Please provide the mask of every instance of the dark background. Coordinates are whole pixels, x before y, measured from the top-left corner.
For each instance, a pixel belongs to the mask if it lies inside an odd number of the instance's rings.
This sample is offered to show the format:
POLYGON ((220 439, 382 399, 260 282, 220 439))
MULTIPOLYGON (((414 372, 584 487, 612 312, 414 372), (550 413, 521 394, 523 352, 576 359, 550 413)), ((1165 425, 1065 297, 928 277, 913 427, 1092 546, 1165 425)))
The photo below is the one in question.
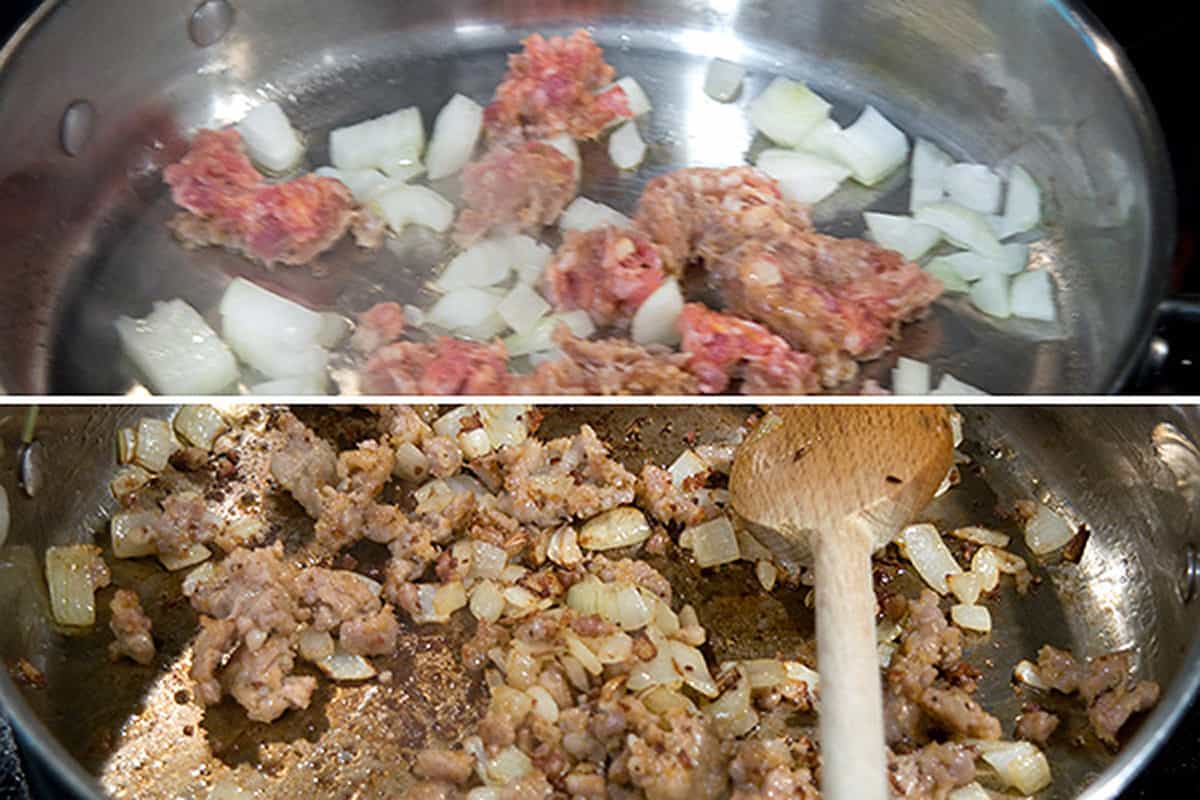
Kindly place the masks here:
MULTIPOLYGON (((1195 65, 1195 13, 1192 0, 1081 0, 1109 29, 1128 54, 1154 102, 1171 151, 1179 204, 1179 233, 1172 288, 1177 295, 1200 295, 1200 269, 1196 269, 1197 199, 1200 194, 1200 169, 1196 146, 1200 133, 1195 112, 1195 79, 1200 72, 1195 65)), ((1192 796, 1200 782, 1200 709, 1194 707, 1172 739, 1124 797, 1130 800, 1148 800, 1162 796, 1192 796)), ((1195 337, 1197 314, 1164 315, 1159 332, 1168 338, 1176 355, 1169 367, 1144 378, 1131 388, 1145 392, 1196 393, 1200 388, 1200 371, 1193 368, 1187 351, 1193 347, 1200 354, 1200 336, 1195 337)), ((28 0, 0 0, 0 34, 6 37, 36 4, 28 0)), ((6 737, 0 724, 0 799, 22 796, 4 769, 6 737)))

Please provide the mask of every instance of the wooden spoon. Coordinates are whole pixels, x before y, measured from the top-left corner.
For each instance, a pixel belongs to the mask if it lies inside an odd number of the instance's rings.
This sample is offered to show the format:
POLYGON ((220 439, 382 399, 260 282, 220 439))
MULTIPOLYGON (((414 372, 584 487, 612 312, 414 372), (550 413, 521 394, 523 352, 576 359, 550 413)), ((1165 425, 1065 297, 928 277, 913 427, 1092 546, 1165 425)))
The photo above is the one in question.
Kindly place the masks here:
POLYGON ((871 556, 930 502, 953 463, 953 438, 948 409, 940 406, 788 406, 771 409, 737 451, 729 480, 733 508, 765 545, 781 556, 815 566, 817 646, 821 704, 820 723, 822 795, 827 800, 884 800, 888 797, 883 724, 883 706, 876 636, 871 556))

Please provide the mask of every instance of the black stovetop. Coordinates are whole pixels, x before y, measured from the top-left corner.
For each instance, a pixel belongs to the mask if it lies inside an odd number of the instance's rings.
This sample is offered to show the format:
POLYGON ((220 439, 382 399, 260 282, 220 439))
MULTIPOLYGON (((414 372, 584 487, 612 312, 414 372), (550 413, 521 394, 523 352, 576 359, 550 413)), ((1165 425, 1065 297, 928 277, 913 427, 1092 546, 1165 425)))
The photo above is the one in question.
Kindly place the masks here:
MULTIPOLYGON (((1115 36, 1128 53, 1153 100, 1168 141, 1176 177, 1180 212, 1179 250, 1173 281, 1173 291, 1200 295, 1200 269, 1194 267, 1197 230, 1197 199, 1200 195, 1200 159, 1195 143, 1200 137, 1193 119, 1192 88, 1186 77, 1196 73, 1192 63, 1193 31, 1189 2, 1132 3, 1127 0, 1082 0, 1115 36)), ((1172 738, 1124 796, 1130 800, 1148 800, 1162 796, 1179 796, 1181 787, 1200 786, 1200 710, 1195 704, 1172 738)), ((20 779, 21 770, 11 770, 12 746, 6 724, 0 718, 0 800, 26 798, 20 779)), ((35 4, 29 0, 0 0, 0 35, 12 30, 35 4)), ((1147 391, 1168 391, 1195 392, 1200 383, 1190 370, 1161 377, 1157 385, 1139 387, 1147 391)))

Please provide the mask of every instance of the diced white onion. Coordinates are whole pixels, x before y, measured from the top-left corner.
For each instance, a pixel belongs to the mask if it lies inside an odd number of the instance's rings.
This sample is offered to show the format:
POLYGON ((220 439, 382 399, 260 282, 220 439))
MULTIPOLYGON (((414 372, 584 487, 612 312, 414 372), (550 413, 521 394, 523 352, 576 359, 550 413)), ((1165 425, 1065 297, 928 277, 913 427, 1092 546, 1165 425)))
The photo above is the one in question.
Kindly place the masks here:
POLYGON ((979 747, 983 750, 982 758, 995 769, 998 775, 1006 784, 1015 788, 1022 794, 1031 795, 1048 786, 1051 781, 1051 772, 1044 754, 1032 743, 1025 741, 1011 742, 979 743, 979 747))
POLYGON ((114 557, 122 559, 138 558, 155 554, 157 550, 153 527, 159 516, 155 511, 122 511, 113 515, 110 521, 110 538, 114 557))
POLYGON ((1009 277, 1002 275, 992 274, 985 276, 971 286, 968 295, 972 304, 983 313, 993 317, 1003 319, 1011 316, 1011 289, 1009 277))
POLYGON ((138 421, 136 433, 137 438, 133 458, 134 462, 151 472, 161 472, 166 469, 170 457, 178 448, 178 444, 173 435, 170 427, 164 420, 144 418, 138 421))
POLYGON ((248 388, 248 394, 261 398, 270 397, 315 396, 327 394, 328 377, 325 373, 318 374, 297 376, 272 380, 255 384, 248 388))
POLYGON ((778 571, 772 562, 765 560, 756 561, 755 570, 756 577, 764 591, 770 592, 774 587, 776 583, 778 575, 778 571))
POLYGON ((699 650, 676 640, 670 640, 668 644, 670 657, 677 671, 682 678, 684 683, 699 693, 707 697, 712 698, 718 696, 718 688, 699 650))
POLYGON ((388 184, 389 180, 388 176, 378 170, 373 168, 353 170, 340 170, 334 167, 322 167, 314 171, 316 175, 337 180, 348 188, 360 204, 364 204, 369 201, 380 188, 388 184))
POLYGON ((103 567, 101 552, 97 546, 88 544, 49 547, 45 554, 45 572, 49 593, 52 617, 61 625, 84 627, 95 624, 95 605, 96 575, 103 567))
POLYGON ((508 557, 506 551, 496 545, 480 540, 473 541, 474 551, 470 573, 472 577, 496 580, 500 578, 507 564, 508 557))
POLYGON ((546 266, 554 255, 550 247, 526 235, 517 235, 503 240, 509 254, 511 267, 516 270, 520 282, 533 285, 539 282, 546 266))
POLYGON ((532 713, 550 723, 556 723, 559 717, 559 708, 557 703, 546 688, 539 685, 528 687, 526 692, 533 701, 531 709, 532 713))
POLYGON ((946 292, 957 293, 966 293, 969 289, 969 283, 960 276, 956 269, 945 263, 943 259, 935 258, 925 267, 925 271, 939 280, 943 285, 946 292))
POLYGON ((652 104, 649 97, 637 81, 631 76, 626 76, 616 81, 614 85, 620 87, 625 93, 628 107, 634 118, 642 116, 652 111, 652 104))
POLYGON ((437 588, 432 599, 432 606, 434 614, 441 618, 447 618, 456 611, 466 606, 468 601, 464 586, 461 581, 452 581, 443 584, 437 588))
POLYGON ((512 261, 510 250, 504 240, 496 239, 487 239, 473 245, 453 258, 436 281, 437 287, 443 291, 452 291, 463 288, 480 288, 496 285, 506 280, 511 273, 512 261))
POLYGON ((331 678, 337 681, 358 681, 370 679, 378 673, 370 662, 362 656, 351 654, 339 649, 329 656, 316 662, 317 666, 331 678))
POLYGON ((494 293, 476 288, 463 288, 445 295, 437 301, 427 314, 429 322, 452 331, 469 329, 483 324, 496 310, 501 298, 494 293))
POLYGON ((496 306, 496 311, 509 327, 519 334, 528 332, 544 317, 551 308, 550 304, 539 294, 527 285, 518 283, 496 306))
POLYGON ((738 542, 732 525, 727 517, 721 516, 707 522, 689 528, 692 552, 697 564, 703 568, 734 562, 741 558, 738 542))
POLYGON ((852 170, 842 164, 811 153, 780 149, 769 149, 762 152, 755 165, 765 173, 779 182, 780 189, 786 199, 796 203, 814 204, 833 194, 850 175, 852 170))
POLYGON ((977 605, 956 604, 951 607, 951 618, 954 623, 965 630, 984 633, 990 632, 992 626, 990 613, 986 607, 977 605))
POLYGON ((798 149, 840 164, 836 149, 838 142, 843 134, 843 128, 831 118, 827 118, 819 123, 805 136, 798 149))
POLYGON ((709 474, 711 470, 710 464, 692 449, 686 449, 668 468, 674 486, 681 488, 688 479, 709 474))
POLYGON ((942 264, 953 270, 964 280, 970 282, 976 281, 988 276, 1008 276, 1023 272, 1028 262, 1028 246, 1017 244, 1015 245, 1002 245, 999 258, 985 257, 973 251, 966 251, 938 257, 929 263, 931 268, 936 264, 942 264))
POLYGON ((613 595, 614 602, 613 615, 610 621, 627 631, 636 630, 643 627, 650 622, 654 615, 655 605, 653 598, 648 598, 637 586, 625 585, 617 589, 613 595))
POLYGON ((236 126, 244 142, 247 153, 252 160, 269 171, 279 173, 287 171, 298 164, 305 152, 300 138, 280 105, 274 101, 252 109, 236 126))
POLYGON ((961 573, 962 569, 955 560, 943 541, 935 526, 924 523, 909 526, 902 530, 897 540, 905 556, 914 566, 921 578, 932 588, 940 594, 945 595, 949 590, 946 579, 947 575, 961 573))
POLYGON ((996 556, 996 551, 990 547, 985 545, 977 551, 972 558, 971 565, 971 572, 979 576, 981 581, 980 587, 982 592, 989 592, 994 590, 998 584, 1000 572, 999 567, 999 561, 996 556))
POLYGON ((572 162, 574 166, 574 173, 577 180, 580 178, 582 171, 582 159, 579 152, 578 145, 574 138, 568 133, 564 133, 542 140, 546 144, 550 145, 569 158, 572 162))
POLYGON ((299 636, 299 653, 305 659, 315 663, 334 655, 337 646, 331 634, 327 631, 318 631, 306 627, 299 636))
POLYGON ((568 632, 562 636, 568 649, 568 653, 582 665, 585 671, 591 675, 599 675, 603 670, 603 666, 586 644, 573 634, 568 632))
POLYGON ((267 377, 274 379, 324 374, 329 355, 318 343, 326 324, 322 315, 239 277, 231 283, 224 294, 220 306, 223 333, 226 340, 240 359, 267 377))
POLYGON ((914 396, 927 395, 931 387, 931 372, 929 364, 904 357, 899 357, 896 367, 892 371, 892 390, 894 394, 914 396))
POLYGON ((996 260, 1003 260, 1004 252, 998 239, 991 229, 986 219, 979 213, 955 204, 944 202, 940 202, 922 207, 915 212, 915 218, 918 222, 938 228, 948 240, 959 246, 996 260))
POLYGON ((1007 535, 990 529, 977 526, 966 526, 952 530, 949 535, 970 542, 983 545, 989 545, 999 548, 1006 548, 1011 538, 1007 535))
POLYGON ((203 405, 184 405, 176 414, 173 419, 174 430, 189 443, 205 450, 211 450, 215 439, 230 427, 222 415, 213 406, 203 405))
POLYGON ((184 578, 181 584, 181 591, 184 596, 189 597, 193 596, 199 588, 212 578, 215 571, 214 565, 211 561, 202 564, 189 572, 184 578))
POLYGON ((1053 286, 1049 272, 1045 270, 1033 270, 1018 275, 1013 279, 1011 289, 1011 308, 1014 316, 1054 323, 1057 317, 1053 293, 1053 286))
POLYGON ((942 234, 938 228, 917 222, 910 217, 870 212, 866 212, 863 216, 872 237, 881 246, 899 252, 906 260, 915 261, 922 257, 940 241, 942 234))
POLYGON ((437 180, 459 172, 470 160, 483 128, 483 107, 461 94, 456 94, 440 111, 435 121, 425 161, 430 179, 437 180))
POLYGON ((977 782, 973 782, 953 790, 947 795, 946 800, 991 800, 992 795, 977 782))
POLYGON ((953 164, 953 159, 930 141, 918 138, 914 147, 911 166, 910 210, 914 212, 927 206, 941 202, 944 198, 945 172, 953 164))
POLYGON ((717 58, 709 62, 704 85, 704 91, 710 97, 720 102, 730 102, 739 94, 745 74, 745 68, 732 62, 717 58))
POLYGON ((237 379, 237 366, 231 351, 195 310, 181 299, 154 303, 152 312, 145 319, 118 318, 115 325, 124 350, 146 379, 149 386, 155 393, 179 395, 214 394, 227 390, 237 379))
POLYGON ((675 346, 680 340, 678 321, 684 306, 684 297, 677 281, 670 277, 645 300, 634 315, 631 325, 631 336, 634 341, 642 345, 660 344, 667 346, 675 346))
POLYGON ((651 533, 650 527, 641 511, 631 506, 621 506, 595 516, 584 524, 579 534, 579 543, 584 549, 599 551, 635 545, 644 541, 650 537, 651 533))
POLYGON ((853 178, 864 185, 875 186, 908 160, 909 143, 905 134, 873 107, 868 105, 858 120, 844 130, 834 144, 834 150, 839 160, 851 169, 853 178))
POLYGON ((170 553, 161 553, 157 555, 158 560, 167 571, 173 572, 182 570, 199 564, 209 559, 212 554, 208 547, 194 542, 187 550, 180 554, 170 553))
POLYGON ((647 148, 635 122, 631 121, 623 124, 610 135, 608 146, 609 155, 614 165, 623 170, 632 170, 641 164, 645 157, 647 148))
POLYGON ((999 235, 1003 238, 1025 232, 1039 225, 1041 221, 1041 190, 1028 171, 1019 165, 1013 167, 1010 172, 1007 197, 999 235))
POLYGON ((117 452, 118 462, 122 464, 127 464, 132 461, 136 447, 136 432, 130 427, 119 429, 116 435, 117 452))
POLYGON ((494 449, 509 445, 519 445, 527 439, 529 434, 529 419, 533 409, 529 405, 508 404, 504 405, 487 405, 478 407, 483 430, 484 428, 494 449))
POLYGON ((498 586, 490 580, 484 580, 479 582, 473 587, 470 598, 469 609, 473 616, 479 621, 496 622, 503 614, 505 603, 503 596, 498 586))
POLYGON ((392 165, 383 166, 382 171, 388 176, 389 180, 378 188, 375 195, 409 182, 425 173, 425 166, 419 161, 413 161, 405 160, 392 165))
POLYGON ((441 233, 449 229, 453 222, 455 211, 453 204, 428 187, 404 184, 400 186, 382 191, 374 197, 372 204, 394 232, 399 233, 409 224, 420 225, 441 233))
POLYGON ((751 706, 751 685, 744 675, 739 674, 739 679, 733 687, 727 690, 715 701, 706 706, 704 711, 719 734, 723 736, 734 737, 746 734, 758 724, 758 714, 751 706))
POLYGON ((788 681, 794 683, 802 685, 807 689, 811 697, 816 698, 820 687, 820 676, 816 671, 799 662, 791 661, 785 661, 784 666, 788 681))
POLYGON ((553 563, 562 567, 571 568, 579 565, 583 559, 582 551, 578 544, 578 535, 573 527, 568 526, 559 529, 551 537, 547 546, 547 558, 553 563))
POLYGON ((563 231, 572 230, 586 231, 608 226, 623 228, 630 228, 634 225, 630 218, 608 206, 581 196, 572 201, 564 211, 559 221, 559 226, 563 231))
POLYGON ((363 169, 367 168, 388 169, 400 165, 419 162, 424 148, 424 130, 419 108, 411 107, 354 125, 334 130, 330 136, 330 151, 332 164, 339 169, 363 169))
POLYGON ((961 163, 948 167, 944 174, 944 187, 949 201, 983 214, 993 214, 999 211, 1003 189, 1003 180, 985 165, 961 163))
POLYGON ((1076 531, 1059 515, 1044 505, 1038 505, 1034 515, 1026 521, 1024 531, 1026 544, 1035 555, 1043 555, 1060 549, 1074 538, 1076 531))
POLYGON ((815 127, 829 117, 831 105, 802 83, 780 77, 773 80, 766 90, 749 105, 749 117, 754 127, 775 142, 788 147, 797 147, 815 127))
POLYGON ((930 393, 936 395, 948 395, 967 396, 986 395, 986 392, 962 381, 947 373, 943 375, 937 388, 930 393))
POLYGON ((1037 670, 1036 665, 1027 660, 1021 660, 1014 666, 1014 675, 1017 680, 1033 688, 1041 690, 1048 690, 1049 686, 1044 681, 1037 670))

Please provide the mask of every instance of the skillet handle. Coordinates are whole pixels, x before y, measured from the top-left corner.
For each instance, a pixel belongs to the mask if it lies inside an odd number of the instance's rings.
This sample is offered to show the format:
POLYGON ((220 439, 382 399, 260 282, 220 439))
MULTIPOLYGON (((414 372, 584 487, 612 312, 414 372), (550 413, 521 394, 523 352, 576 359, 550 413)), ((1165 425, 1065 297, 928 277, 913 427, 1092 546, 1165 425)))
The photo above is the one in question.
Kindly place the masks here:
POLYGON ((1200 295, 1181 295, 1166 300, 1158 306, 1155 331, 1139 367, 1124 389, 1125 393, 1138 394, 1200 395, 1200 295))

